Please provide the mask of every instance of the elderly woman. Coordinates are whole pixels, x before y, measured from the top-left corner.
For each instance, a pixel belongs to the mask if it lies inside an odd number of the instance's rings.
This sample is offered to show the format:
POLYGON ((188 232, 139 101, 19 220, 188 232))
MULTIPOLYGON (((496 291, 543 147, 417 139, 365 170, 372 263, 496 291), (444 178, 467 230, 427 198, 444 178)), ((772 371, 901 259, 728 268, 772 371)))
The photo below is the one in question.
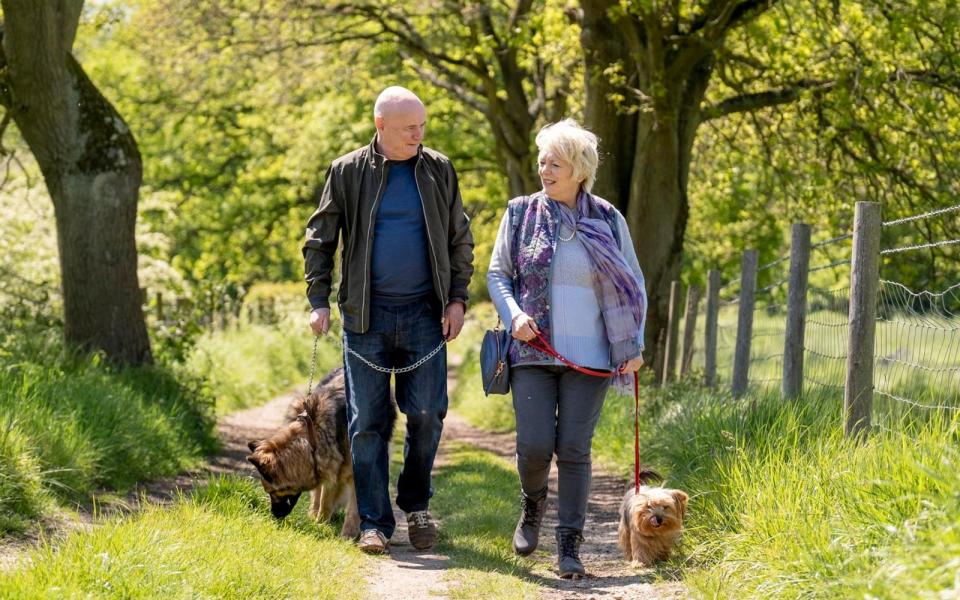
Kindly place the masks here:
MULTIPOLYGON (((609 202, 590 194, 598 164, 597 137, 569 119, 543 128, 536 137, 542 191, 511 200, 501 223, 487 274, 488 290, 502 320, 510 324, 514 339, 529 342, 538 336, 574 364, 625 377, 640 368, 646 300, 643 278, 624 217, 609 202)), ((536 549, 546 501, 548 474, 555 453, 559 478, 557 543, 559 573, 562 578, 580 578, 585 572, 579 557, 591 478, 591 441, 611 379, 583 374, 527 343, 514 343, 510 352, 512 397, 516 416, 517 458, 521 487, 521 515, 512 541, 517 554, 528 555, 536 549)))

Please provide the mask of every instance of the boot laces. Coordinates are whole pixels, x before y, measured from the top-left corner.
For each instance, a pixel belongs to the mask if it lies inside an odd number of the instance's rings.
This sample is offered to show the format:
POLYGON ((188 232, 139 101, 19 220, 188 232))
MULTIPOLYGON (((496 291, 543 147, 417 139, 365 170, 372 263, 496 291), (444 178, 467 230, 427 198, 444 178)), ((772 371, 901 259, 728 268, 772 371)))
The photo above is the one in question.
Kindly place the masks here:
POLYGON ((529 526, 537 526, 539 522, 540 502, 523 495, 521 498, 523 524, 529 526))
POLYGON ((569 556, 579 561, 579 548, 582 537, 576 533, 564 533, 559 536, 559 548, 561 556, 569 556))

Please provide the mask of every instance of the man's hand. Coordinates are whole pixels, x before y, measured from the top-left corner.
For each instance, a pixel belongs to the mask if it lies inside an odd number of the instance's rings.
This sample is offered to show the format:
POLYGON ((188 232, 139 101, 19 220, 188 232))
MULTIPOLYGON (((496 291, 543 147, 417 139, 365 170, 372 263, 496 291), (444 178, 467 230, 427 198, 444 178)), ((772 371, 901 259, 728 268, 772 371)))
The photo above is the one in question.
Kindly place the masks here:
POLYGON ((444 337, 448 342, 456 339, 461 331, 464 320, 464 304, 458 301, 454 301, 449 303, 445 309, 442 327, 444 337))
POLYGON ((530 341, 541 333, 533 318, 525 313, 521 313, 514 318, 511 325, 512 337, 522 341, 530 341))
POLYGON ((642 355, 626 361, 621 364, 618 370, 622 373, 629 373, 637 371, 644 363, 642 355))
POLYGON ((309 323, 315 335, 327 334, 330 324, 330 308, 319 308, 311 311, 309 323))

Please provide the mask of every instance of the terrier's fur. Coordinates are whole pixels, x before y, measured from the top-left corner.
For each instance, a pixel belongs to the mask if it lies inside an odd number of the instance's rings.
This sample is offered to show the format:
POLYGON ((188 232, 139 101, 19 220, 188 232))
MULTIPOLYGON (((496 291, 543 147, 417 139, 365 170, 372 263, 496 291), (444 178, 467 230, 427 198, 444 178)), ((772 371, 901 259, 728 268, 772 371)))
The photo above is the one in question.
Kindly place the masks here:
MULTIPOLYGON (((688 499, 688 495, 684 491, 644 485, 639 486, 639 493, 632 484, 627 491, 620 506, 619 545, 623 552, 625 559, 635 564, 650 566, 656 561, 665 560, 679 541, 683 528, 683 520, 688 499)), ((645 483, 650 480, 663 480, 655 471, 644 471, 641 475, 641 482, 645 483)))
POLYGON ((259 472, 264 490, 270 495, 272 515, 281 520, 291 512, 302 492, 310 490, 311 500, 308 514, 319 521, 327 521, 338 507, 345 506, 345 516, 341 536, 354 539, 359 533, 360 518, 358 514, 347 426, 346 401, 342 368, 327 374, 308 397, 295 399, 288 412, 289 423, 268 439, 249 442, 251 453, 247 458, 259 472))

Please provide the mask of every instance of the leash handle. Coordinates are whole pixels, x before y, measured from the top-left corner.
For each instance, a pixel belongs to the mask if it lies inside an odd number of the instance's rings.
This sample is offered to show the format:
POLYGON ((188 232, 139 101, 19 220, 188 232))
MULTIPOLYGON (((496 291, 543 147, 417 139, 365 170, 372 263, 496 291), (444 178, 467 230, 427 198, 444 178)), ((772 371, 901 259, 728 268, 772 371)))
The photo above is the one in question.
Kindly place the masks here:
POLYGON ((558 360, 567 366, 581 373, 597 377, 609 378, 620 374, 616 371, 600 371, 580 366, 559 354, 553 347, 541 334, 537 334, 532 340, 526 341, 528 345, 549 355, 558 360))
MULTIPOLYGON (((569 367, 581 373, 593 376, 608 378, 618 375, 619 371, 599 371, 583 367, 567 359, 558 353, 552 346, 541 334, 537 334, 533 339, 525 342, 530 346, 553 357, 569 367)), ((641 470, 639 448, 639 378, 638 371, 633 371, 635 404, 634 409, 634 474, 635 494, 639 493, 641 470)))

